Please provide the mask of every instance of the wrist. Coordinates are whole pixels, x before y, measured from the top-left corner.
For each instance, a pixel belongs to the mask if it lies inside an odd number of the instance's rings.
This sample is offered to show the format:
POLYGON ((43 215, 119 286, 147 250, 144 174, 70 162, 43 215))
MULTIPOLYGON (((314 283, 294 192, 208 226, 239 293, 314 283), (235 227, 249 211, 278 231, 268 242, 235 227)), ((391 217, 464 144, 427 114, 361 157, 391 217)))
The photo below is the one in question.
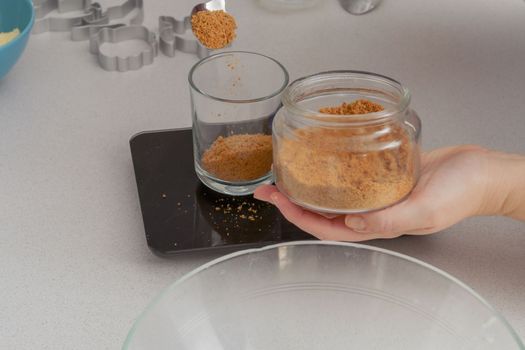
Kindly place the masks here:
POLYGON ((525 157, 520 155, 495 152, 489 151, 486 155, 487 159, 485 172, 487 187, 482 205, 481 215, 498 215, 511 217, 516 219, 525 220, 525 157))

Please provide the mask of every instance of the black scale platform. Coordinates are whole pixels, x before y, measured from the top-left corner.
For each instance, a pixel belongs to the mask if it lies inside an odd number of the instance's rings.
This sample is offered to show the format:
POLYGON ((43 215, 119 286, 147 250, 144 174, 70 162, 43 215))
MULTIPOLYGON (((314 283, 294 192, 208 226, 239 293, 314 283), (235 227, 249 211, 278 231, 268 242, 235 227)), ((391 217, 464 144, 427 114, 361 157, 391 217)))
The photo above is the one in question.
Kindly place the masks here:
POLYGON ((284 219, 278 211, 272 206, 254 199, 250 196, 242 197, 231 197, 214 192, 203 185, 198 179, 194 171, 192 137, 191 129, 180 129, 139 133, 130 140, 131 151, 147 242, 151 250, 158 255, 168 256, 184 252, 200 251, 209 249, 231 251, 281 242, 297 240, 312 239, 309 235, 301 231, 284 219))

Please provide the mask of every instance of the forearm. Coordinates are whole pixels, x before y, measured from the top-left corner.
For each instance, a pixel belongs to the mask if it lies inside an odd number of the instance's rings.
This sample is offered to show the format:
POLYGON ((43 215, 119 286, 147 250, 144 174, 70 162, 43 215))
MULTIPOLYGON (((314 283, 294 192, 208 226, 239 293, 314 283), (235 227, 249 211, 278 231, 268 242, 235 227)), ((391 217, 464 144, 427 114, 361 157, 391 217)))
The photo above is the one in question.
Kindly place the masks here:
POLYGON ((495 152, 489 152, 488 174, 488 187, 486 199, 486 208, 489 208, 489 214, 507 216, 519 220, 525 221, 525 157, 520 155, 495 152))

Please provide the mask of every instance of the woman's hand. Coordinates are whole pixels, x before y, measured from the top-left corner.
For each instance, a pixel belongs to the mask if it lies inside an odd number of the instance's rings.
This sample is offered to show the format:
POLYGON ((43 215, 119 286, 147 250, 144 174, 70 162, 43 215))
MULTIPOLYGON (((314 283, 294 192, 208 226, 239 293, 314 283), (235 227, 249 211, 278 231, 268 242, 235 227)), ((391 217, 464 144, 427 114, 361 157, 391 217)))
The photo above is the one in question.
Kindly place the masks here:
POLYGON ((522 157, 492 152, 477 146, 458 146, 435 150, 422 156, 421 176, 415 188, 406 200, 389 208, 369 213, 331 217, 311 212, 292 203, 273 186, 261 186, 254 194, 255 198, 272 203, 277 206, 285 217, 301 229, 323 240, 352 241, 360 241, 379 238, 393 238, 405 234, 420 235, 433 233, 444 229, 470 216, 506 214, 509 197, 512 187, 505 183, 505 175, 499 175, 502 171, 501 167, 508 163, 510 158, 519 158, 524 165, 522 157))

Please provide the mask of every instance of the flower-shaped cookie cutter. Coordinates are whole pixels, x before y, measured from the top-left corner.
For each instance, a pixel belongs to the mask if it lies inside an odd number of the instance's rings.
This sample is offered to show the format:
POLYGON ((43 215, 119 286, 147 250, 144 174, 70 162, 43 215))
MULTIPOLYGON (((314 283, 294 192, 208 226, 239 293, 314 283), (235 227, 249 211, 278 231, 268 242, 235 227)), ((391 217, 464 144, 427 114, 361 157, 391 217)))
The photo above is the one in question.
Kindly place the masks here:
POLYGON ((98 56, 98 61, 101 67, 108 71, 115 71, 124 72, 130 70, 136 70, 141 68, 145 65, 149 65, 153 63, 154 59, 158 54, 158 42, 155 34, 147 28, 143 26, 120 26, 122 27, 112 28, 106 27, 101 29, 90 37, 90 52, 98 56), (135 55, 123 57, 116 55, 110 55, 104 54, 101 50, 101 46, 105 43, 117 43, 129 40, 138 40, 142 40, 148 44, 148 48, 135 55))
POLYGON ((177 50, 182 52, 194 54, 200 58, 204 58, 210 54, 210 50, 201 44, 197 39, 192 39, 184 38, 176 34, 184 34, 189 29, 191 29, 191 17, 187 16, 182 20, 178 20, 173 17, 167 16, 161 16, 159 19, 159 45, 160 49, 166 56, 173 57, 177 50))

